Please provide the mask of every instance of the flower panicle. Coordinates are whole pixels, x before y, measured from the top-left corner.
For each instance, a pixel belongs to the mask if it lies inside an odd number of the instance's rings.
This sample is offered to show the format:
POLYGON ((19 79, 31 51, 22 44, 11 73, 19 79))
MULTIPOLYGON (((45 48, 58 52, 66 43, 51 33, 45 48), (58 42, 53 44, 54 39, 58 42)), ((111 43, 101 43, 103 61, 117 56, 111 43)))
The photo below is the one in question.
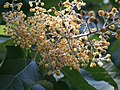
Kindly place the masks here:
POLYGON ((55 73, 60 76, 60 71, 63 67, 68 66, 71 70, 73 69, 80 70, 81 67, 85 67, 89 66, 93 68, 97 66, 97 65, 101 67, 103 66, 103 62, 110 62, 110 54, 106 54, 106 50, 107 50, 110 44, 107 40, 108 38, 109 40, 109 34, 114 34, 116 38, 120 38, 120 30, 114 31, 117 25, 120 25, 120 20, 115 21, 115 16, 120 12, 114 6, 111 11, 107 12, 107 11, 100 10, 98 11, 98 15, 104 19, 104 24, 102 28, 98 28, 99 20, 95 15, 94 11, 87 12, 82 10, 81 7, 85 5, 85 3, 81 0, 75 0, 71 2, 67 0, 64 2, 60 2, 58 6, 60 7, 64 7, 64 9, 58 10, 54 7, 52 7, 48 10, 44 8, 44 3, 40 0, 36 0, 34 1, 30 1, 29 4, 31 8, 30 7, 30 12, 34 13, 34 15, 29 17, 27 17, 21 9, 22 5, 21 3, 15 4, 11 4, 7 2, 5 3, 4 8, 8 8, 12 7, 13 10, 8 12, 4 12, 3 14, 3 18, 6 22, 6 27, 4 30, 4 32, 10 35, 14 40, 14 42, 16 46, 20 46, 22 48, 31 48, 35 45, 38 52, 40 52, 42 59, 40 62, 40 65, 44 65, 45 67, 49 69, 49 70, 48 74, 52 74, 55 73), (89 24, 93 23, 97 26, 94 28, 90 28, 89 24), (98 36, 98 39, 92 38, 94 35, 98 36), (15 11, 15 7, 20 8, 16 10, 15 11), (111 22, 107 20, 112 19, 112 22, 111 22), (78 9, 79 13, 75 11, 78 9), (54 12, 54 15, 50 14, 54 12), (81 31, 82 26, 84 26, 82 30, 81 31), (34 6, 35 3, 35 8, 34 6))

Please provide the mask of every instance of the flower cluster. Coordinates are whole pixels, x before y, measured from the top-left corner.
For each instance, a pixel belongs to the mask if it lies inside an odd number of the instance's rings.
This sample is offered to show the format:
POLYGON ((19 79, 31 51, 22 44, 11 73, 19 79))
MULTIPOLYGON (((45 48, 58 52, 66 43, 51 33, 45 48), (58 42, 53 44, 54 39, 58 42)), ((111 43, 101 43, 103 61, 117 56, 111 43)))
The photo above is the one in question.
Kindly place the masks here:
POLYGON ((21 3, 15 4, 5 3, 4 8, 9 8, 10 6, 13 10, 5 13, 3 13, 3 17, 6 22, 6 25, 5 32, 11 36, 14 40, 15 45, 18 45, 23 48, 31 48, 34 44, 36 47, 38 52, 42 55, 42 59, 39 64, 45 65, 45 67, 49 69, 49 74, 55 73, 60 76, 60 71, 62 67, 68 66, 71 70, 73 69, 80 70, 81 67, 85 67, 89 65, 91 67, 95 67, 96 65, 103 66, 103 61, 111 62, 110 61, 110 54, 105 55, 106 51, 106 50, 110 44, 107 40, 110 37, 107 35, 111 34, 116 35, 116 38, 120 38, 120 30, 117 30, 117 34, 114 30, 116 26, 116 25, 120 24, 120 20, 115 18, 118 13, 119 13, 117 9, 115 8, 111 8, 113 9, 109 12, 108 12, 101 10, 98 11, 98 15, 104 18, 104 25, 100 28, 98 28, 99 21, 96 17, 94 12, 92 11, 88 12, 88 13, 82 10, 81 7, 87 5, 81 0, 75 0, 71 2, 67 0, 64 2, 60 2, 58 5, 60 8, 59 12, 55 7, 51 7, 48 11, 44 7, 43 9, 44 3, 39 0, 34 0, 36 1, 31 1, 29 2, 31 9, 30 7, 30 12, 34 13, 34 15, 29 17, 25 17, 27 16, 22 12, 24 11, 19 11, 22 5, 21 3), (93 39, 91 38, 95 35, 99 37, 97 39, 93 39), (92 24, 94 27, 89 26, 92 24))

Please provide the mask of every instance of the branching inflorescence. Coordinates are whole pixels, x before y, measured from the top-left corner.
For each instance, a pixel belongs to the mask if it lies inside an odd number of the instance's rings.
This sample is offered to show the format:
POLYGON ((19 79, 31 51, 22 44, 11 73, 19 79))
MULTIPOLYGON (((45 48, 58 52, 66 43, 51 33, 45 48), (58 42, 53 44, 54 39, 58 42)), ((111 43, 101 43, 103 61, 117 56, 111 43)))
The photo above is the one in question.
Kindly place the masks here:
POLYGON ((7 12, 3 13, 3 17, 6 22, 6 27, 5 32, 11 36, 14 40, 15 45, 18 45, 23 48, 30 48, 34 45, 36 46, 36 50, 42 55, 42 59, 39 63, 46 66, 49 70, 49 74, 55 73, 60 76, 60 69, 66 66, 69 66, 70 70, 75 69, 79 71, 81 67, 85 67, 89 65, 91 66, 89 67, 95 67, 96 65, 103 66, 103 62, 105 61, 110 62, 110 54, 103 55, 106 53, 106 50, 110 44, 107 40, 109 38, 109 34, 115 35, 116 38, 120 38, 120 30, 114 31, 115 28, 120 26, 120 19, 116 18, 116 17, 119 13, 119 11, 114 6, 110 12, 100 10, 98 11, 98 15, 103 18, 104 22, 104 24, 100 27, 98 27, 99 21, 96 17, 94 12, 90 11, 87 13, 82 10, 81 7, 87 5, 81 0, 75 0, 71 2, 68 0, 64 1, 66 2, 61 2, 57 5, 61 8, 58 12, 55 7, 51 7, 48 11, 44 7, 43 9, 44 3, 39 0, 34 0, 36 1, 31 1, 29 2, 31 9, 30 7, 30 12, 32 12, 35 14, 32 16, 28 17, 19 9, 22 7, 22 3, 15 4, 14 0, 11 4, 7 2, 5 3, 4 8, 12 8, 12 11, 7 12), (97 39, 93 39, 91 38, 95 35, 99 37, 97 39), (94 24, 94 27, 89 26, 94 24))

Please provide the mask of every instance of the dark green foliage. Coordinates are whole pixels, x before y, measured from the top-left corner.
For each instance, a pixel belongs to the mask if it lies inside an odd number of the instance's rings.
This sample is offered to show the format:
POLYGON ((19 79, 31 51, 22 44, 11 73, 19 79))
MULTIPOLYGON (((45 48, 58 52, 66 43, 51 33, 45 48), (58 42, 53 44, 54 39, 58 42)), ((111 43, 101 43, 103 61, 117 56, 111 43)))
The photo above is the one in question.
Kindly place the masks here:
POLYGON ((77 90, 81 90, 90 88, 88 89, 90 90, 95 90, 95 88, 89 85, 87 82, 81 75, 78 71, 74 70, 68 70, 70 69, 66 67, 62 69, 62 72, 68 80, 76 89, 77 90))
POLYGON ((115 82, 109 74, 105 69, 98 66, 94 68, 87 67, 86 70, 92 75, 94 79, 98 81, 102 80, 107 82, 116 88, 118 88, 117 84, 115 82))

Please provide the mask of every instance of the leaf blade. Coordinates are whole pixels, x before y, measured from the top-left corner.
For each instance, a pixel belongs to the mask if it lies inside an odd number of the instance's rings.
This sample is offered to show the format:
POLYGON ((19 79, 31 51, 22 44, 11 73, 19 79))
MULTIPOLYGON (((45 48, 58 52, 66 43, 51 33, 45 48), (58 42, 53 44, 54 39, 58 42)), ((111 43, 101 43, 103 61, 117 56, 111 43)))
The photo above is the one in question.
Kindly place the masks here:
POLYGON ((89 85, 85 79, 83 78, 79 72, 75 70, 71 70, 71 71, 66 67, 62 69, 62 72, 71 84, 73 84, 73 85, 76 89, 77 90, 83 90, 87 89, 91 90, 95 90, 95 88, 89 85), (83 84, 84 84, 84 85, 83 86, 83 84))

